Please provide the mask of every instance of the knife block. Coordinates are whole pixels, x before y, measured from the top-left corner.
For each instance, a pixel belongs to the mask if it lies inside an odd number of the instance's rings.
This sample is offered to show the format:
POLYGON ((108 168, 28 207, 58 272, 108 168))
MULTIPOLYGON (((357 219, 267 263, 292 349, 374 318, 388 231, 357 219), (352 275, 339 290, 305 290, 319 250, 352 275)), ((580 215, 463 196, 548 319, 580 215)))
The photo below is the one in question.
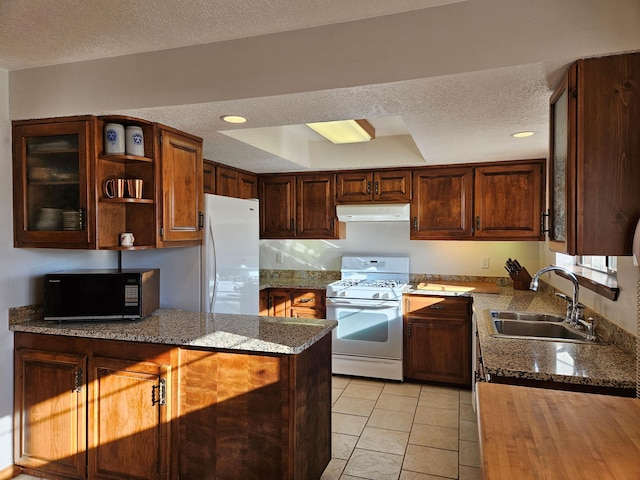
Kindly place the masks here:
POLYGON ((519 290, 530 290, 530 285, 532 278, 526 268, 522 267, 522 269, 516 274, 510 273, 510 277, 512 278, 513 282, 514 289, 519 290))

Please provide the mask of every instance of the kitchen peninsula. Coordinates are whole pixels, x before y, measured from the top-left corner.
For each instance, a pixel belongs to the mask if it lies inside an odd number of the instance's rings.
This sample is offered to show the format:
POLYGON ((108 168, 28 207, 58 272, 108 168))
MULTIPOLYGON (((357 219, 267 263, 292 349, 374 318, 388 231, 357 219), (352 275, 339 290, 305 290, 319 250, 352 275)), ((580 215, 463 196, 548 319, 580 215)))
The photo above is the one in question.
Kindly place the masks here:
POLYGON ((163 309, 138 322, 95 323, 62 323, 41 321, 38 308, 22 307, 10 310, 10 328, 15 334, 15 462, 27 472, 46 478, 186 478, 253 478, 318 479, 330 460, 331 334, 335 321, 200 313, 163 309))

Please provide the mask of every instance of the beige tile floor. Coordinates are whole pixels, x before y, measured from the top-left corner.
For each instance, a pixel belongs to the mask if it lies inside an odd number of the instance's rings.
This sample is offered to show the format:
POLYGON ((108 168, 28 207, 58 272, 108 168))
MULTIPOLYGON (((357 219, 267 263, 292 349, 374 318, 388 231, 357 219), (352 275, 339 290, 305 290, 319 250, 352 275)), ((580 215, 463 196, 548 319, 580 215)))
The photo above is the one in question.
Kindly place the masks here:
MULTIPOLYGON (((458 479, 465 480, 480 479, 478 433, 476 417, 471 405, 471 391, 445 387, 334 376, 332 383, 332 459, 321 480, 427 480, 458 479)), ((35 476, 19 475, 15 480, 38 480, 35 476)))
POLYGON ((332 458, 321 480, 392 480, 480 479, 478 432, 476 417, 471 404, 471 391, 454 388, 334 376, 332 384, 332 458))

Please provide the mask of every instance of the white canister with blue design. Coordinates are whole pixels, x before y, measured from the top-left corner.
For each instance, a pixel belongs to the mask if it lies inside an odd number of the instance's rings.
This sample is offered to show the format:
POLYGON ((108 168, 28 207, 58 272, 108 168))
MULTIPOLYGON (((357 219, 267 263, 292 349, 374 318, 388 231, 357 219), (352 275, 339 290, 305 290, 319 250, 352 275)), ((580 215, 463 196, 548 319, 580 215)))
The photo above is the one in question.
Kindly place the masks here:
POLYGON ((126 139, 126 154, 129 155, 144 156, 144 141, 142 128, 137 126, 127 126, 125 135, 126 139))
POLYGON ((104 132, 104 154, 125 154, 125 130, 123 125, 114 123, 109 123, 105 125, 104 132))

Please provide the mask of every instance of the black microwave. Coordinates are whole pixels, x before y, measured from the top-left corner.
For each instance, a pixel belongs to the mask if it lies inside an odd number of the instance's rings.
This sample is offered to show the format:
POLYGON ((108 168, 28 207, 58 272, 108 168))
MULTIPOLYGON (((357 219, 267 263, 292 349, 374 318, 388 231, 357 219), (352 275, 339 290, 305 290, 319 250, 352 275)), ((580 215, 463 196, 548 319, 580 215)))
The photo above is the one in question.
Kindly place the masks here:
POLYGON ((65 320, 136 320, 146 317, 159 308, 160 269, 138 270, 99 269, 101 270, 80 270, 55 272, 44 275, 44 299, 43 312, 44 320, 60 321, 65 320))

